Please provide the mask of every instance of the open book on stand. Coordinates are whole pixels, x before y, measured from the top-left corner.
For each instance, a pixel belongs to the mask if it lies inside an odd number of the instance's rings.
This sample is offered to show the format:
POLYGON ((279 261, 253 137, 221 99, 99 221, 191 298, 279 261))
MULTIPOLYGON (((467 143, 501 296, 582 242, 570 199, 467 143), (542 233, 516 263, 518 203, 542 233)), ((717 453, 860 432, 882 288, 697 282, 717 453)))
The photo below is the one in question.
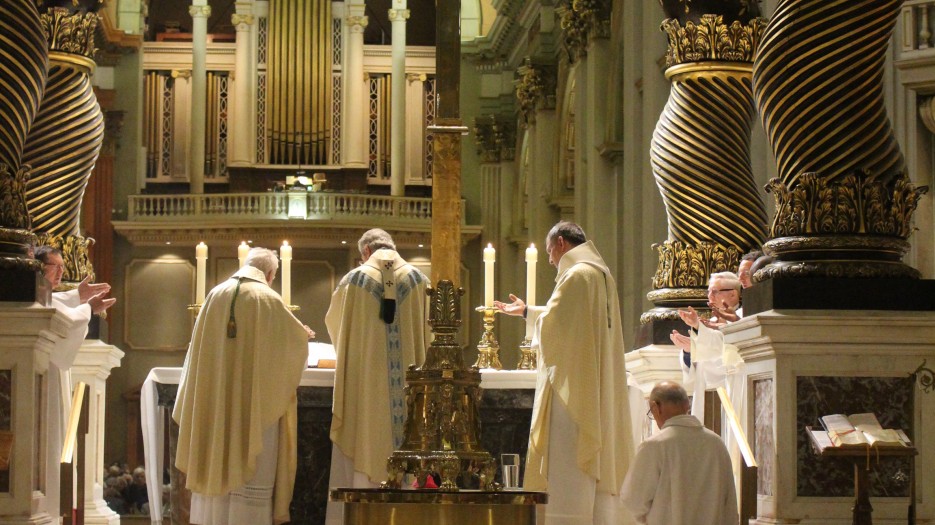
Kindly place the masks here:
POLYGON ((820 443, 830 441, 827 446, 841 447, 854 446, 912 446, 911 441, 902 429, 883 429, 874 413, 860 413, 847 416, 840 414, 827 415, 819 418, 826 431, 827 437, 818 435, 824 433, 819 430, 812 430, 816 440, 820 443))

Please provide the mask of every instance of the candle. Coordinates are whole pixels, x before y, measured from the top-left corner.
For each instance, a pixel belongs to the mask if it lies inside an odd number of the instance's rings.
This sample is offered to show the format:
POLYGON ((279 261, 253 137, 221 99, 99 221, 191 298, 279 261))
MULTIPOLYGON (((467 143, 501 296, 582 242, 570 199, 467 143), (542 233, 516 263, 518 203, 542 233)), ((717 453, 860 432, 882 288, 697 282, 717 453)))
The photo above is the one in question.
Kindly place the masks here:
POLYGON ((492 307, 494 298, 494 272, 495 250, 490 243, 483 251, 483 258, 485 269, 485 284, 484 303, 485 307, 492 307))
POLYGON ((238 247, 238 253, 239 267, 243 267, 249 251, 249 246, 243 240, 238 247))
POLYGON ((526 304, 532 306, 536 304, 535 298, 536 294, 536 267, 538 255, 538 252, 533 243, 525 251, 525 258, 527 270, 526 281, 526 304))
POLYGON ((280 254, 282 269, 282 296, 283 300, 286 305, 291 305, 291 270, 292 248, 287 241, 284 241, 281 248, 280 254))
POLYGON ((208 254, 208 248, 204 242, 200 242, 196 247, 196 304, 203 304, 205 296, 206 272, 206 262, 208 254))

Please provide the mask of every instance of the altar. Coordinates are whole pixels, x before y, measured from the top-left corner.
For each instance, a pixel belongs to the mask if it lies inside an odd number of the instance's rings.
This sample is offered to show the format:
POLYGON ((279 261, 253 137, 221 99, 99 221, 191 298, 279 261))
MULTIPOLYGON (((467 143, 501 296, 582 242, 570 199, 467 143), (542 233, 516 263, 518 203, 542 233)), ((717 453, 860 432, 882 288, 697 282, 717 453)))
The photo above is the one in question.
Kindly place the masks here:
MULTIPOLYGON (((147 487, 151 524, 160 525, 170 511, 172 525, 187 525, 190 494, 184 488, 184 475, 172 468, 178 427, 170 418, 182 368, 153 368, 144 382, 141 394, 141 414, 147 487), (163 478, 168 468, 170 483, 168 509, 164 511, 163 478)), ((290 511, 293 524, 316 525, 324 523, 331 454, 330 427, 334 377, 334 369, 307 368, 303 373, 298 391, 298 461, 294 493, 290 511)), ((482 370, 481 374, 483 393, 480 406, 482 428, 481 443, 496 459, 502 453, 517 453, 521 455, 520 467, 524 469, 536 378, 535 371, 482 370)))

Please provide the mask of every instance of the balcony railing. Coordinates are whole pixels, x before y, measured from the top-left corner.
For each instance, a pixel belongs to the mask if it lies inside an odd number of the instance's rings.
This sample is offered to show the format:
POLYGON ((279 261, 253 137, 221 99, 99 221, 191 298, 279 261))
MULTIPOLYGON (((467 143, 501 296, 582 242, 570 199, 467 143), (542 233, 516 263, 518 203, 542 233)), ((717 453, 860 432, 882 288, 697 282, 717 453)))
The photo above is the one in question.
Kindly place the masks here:
POLYGON ((933 24, 935 24, 935 0, 908 0, 902 5, 901 22, 901 30, 902 40, 900 48, 903 58, 907 58, 918 55, 935 55, 935 48, 933 48, 933 24))
POLYGON ((267 192, 263 193, 251 193, 160 195, 130 195, 129 200, 129 220, 135 222, 180 222, 196 220, 202 222, 222 222, 242 220, 307 220, 379 225, 384 222, 412 224, 429 223, 432 216, 432 200, 428 198, 398 197, 362 194, 305 192, 267 192))

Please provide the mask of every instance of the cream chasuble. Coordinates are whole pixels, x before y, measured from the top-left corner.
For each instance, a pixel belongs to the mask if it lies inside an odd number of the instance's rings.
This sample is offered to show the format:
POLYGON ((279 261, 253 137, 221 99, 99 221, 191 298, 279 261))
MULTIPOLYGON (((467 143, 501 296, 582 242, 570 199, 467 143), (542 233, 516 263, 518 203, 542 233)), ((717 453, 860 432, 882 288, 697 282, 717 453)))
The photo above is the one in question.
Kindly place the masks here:
POLYGON ((573 452, 579 470, 596 480, 596 492, 617 495, 621 488, 633 451, 622 327, 615 281, 591 241, 567 251, 559 262, 556 288, 545 307, 528 307, 527 322, 535 322, 532 345, 539 348, 538 378, 530 432, 524 488, 528 490, 556 490, 549 483, 550 443, 549 427, 552 402, 561 403, 577 428, 577 447, 573 452))
POLYGON ((354 470, 366 474, 374 484, 386 480, 386 460, 402 442, 406 408, 404 395, 405 371, 411 365, 422 365, 430 335, 427 325, 426 298, 427 278, 421 271, 404 261, 394 250, 381 249, 374 252, 366 262, 346 275, 333 294, 326 318, 326 325, 337 355, 331 435, 332 442, 352 461, 354 470), (391 323, 384 322, 394 310, 391 323))
POLYGON ((252 478, 257 469, 256 459, 262 450, 264 430, 274 424, 279 425, 278 460, 273 501, 273 516, 276 523, 288 521, 296 470, 297 408, 296 391, 308 358, 307 335, 302 323, 286 308, 280 296, 267 285, 262 271, 246 265, 208 294, 197 319, 180 381, 173 417, 180 427, 175 466, 187 474, 187 489, 208 496, 219 496, 241 487, 252 478), (236 337, 228 338, 228 325, 232 312, 236 322, 236 337), (235 308, 230 308, 236 292, 235 308))

